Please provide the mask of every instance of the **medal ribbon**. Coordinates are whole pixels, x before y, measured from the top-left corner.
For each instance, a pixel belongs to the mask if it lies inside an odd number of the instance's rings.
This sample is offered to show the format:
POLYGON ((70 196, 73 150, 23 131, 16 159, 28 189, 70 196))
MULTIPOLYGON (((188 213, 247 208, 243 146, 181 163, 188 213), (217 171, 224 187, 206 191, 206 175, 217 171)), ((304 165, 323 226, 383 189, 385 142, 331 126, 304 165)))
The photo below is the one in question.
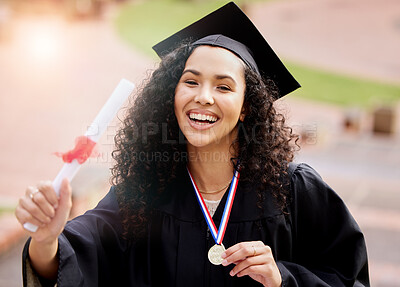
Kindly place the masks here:
POLYGON ((187 168, 192 183, 195 191, 196 197, 200 205, 200 207, 205 218, 207 224, 216 243, 216 244, 221 245, 226 229, 231 210, 236 192, 239 179, 240 175, 238 171, 236 170, 233 176, 229 191, 220 225, 218 231, 211 216, 209 212, 202 196, 189 170, 187 168))

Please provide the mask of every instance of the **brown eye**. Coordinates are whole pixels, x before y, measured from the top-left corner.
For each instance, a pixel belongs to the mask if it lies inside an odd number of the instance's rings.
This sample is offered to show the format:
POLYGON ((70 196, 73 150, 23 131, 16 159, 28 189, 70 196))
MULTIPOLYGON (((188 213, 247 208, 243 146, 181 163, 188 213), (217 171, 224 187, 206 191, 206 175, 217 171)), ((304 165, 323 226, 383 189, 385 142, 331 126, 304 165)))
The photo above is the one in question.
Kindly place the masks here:
POLYGON ((231 91, 231 88, 229 86, 223 85, 221 86, 219 86, 216 88, 222 91, 231 91))
POLYGON ((198 85, 196 81, 190 80, 188 80, 184 82, 186 83, 186 84, 190 86, 197 86, 198 85))

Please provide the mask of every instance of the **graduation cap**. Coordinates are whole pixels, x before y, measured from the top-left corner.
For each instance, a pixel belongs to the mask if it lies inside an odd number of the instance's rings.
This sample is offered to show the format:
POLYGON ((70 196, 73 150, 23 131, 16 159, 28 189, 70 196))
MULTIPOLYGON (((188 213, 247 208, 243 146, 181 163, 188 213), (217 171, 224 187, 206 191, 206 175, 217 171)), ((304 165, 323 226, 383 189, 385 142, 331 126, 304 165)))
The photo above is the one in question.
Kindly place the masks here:
POLYGON ((194 41, 194 45, 208 45, 222 47, 229 50, 238 56, 253 70, 273 80, 277 86, 280 92, 280 96, 284 96, 300 87, 300 85, 289 72, 258 30, 251 21, 235 3, 231 2, 227 4, 155 45, 153 48, 161 58, 180 44, 182 40, 190 39, 194 41))

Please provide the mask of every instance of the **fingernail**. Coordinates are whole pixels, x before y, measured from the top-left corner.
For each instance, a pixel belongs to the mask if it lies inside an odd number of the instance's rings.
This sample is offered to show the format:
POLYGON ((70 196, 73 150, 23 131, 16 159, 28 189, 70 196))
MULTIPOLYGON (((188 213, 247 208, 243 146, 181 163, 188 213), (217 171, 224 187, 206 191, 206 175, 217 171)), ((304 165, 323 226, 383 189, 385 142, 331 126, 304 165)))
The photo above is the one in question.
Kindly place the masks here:
POLYGON ((231 271, 230 272, 231 277, 232 276, 236 275, 235 274, 233 270, 231 271))
POLYGON ((221 258, 226 258, 226 253, 224 251, 221 255, 221 258))
POLYGON ((58 204, 54 204, 53 207, 55 209, 59 208, 58 207, 58 204))
POLYGON ((227 260, 223 260, 221 264, 224 266, 228 265, 228 264, 227 260))

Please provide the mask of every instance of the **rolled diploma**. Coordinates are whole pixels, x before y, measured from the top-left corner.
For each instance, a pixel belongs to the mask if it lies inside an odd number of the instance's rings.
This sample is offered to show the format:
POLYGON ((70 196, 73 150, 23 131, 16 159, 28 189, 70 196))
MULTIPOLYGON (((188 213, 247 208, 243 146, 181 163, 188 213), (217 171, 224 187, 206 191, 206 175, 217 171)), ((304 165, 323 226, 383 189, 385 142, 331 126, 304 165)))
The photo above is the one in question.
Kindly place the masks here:
MULTIPOLYGON (((134 88, 134 84, 129 81, 125 79, 122 79, 96 117, 85 133, 85 136, 97 143, 99 139, 106 129, 109 124, 115 116, 122 105, 132 92, 134 88)), ((69 163, 65 163, 55 178, 52 183, 54 189, 58 196, 63 178, 67 178, 70 182, 79 170, 81 166, 76 159, 69 163)), ((35 225, 28 222, 23 225, 25 229, 32 232, 37 232, 38 227, 35 225)))

